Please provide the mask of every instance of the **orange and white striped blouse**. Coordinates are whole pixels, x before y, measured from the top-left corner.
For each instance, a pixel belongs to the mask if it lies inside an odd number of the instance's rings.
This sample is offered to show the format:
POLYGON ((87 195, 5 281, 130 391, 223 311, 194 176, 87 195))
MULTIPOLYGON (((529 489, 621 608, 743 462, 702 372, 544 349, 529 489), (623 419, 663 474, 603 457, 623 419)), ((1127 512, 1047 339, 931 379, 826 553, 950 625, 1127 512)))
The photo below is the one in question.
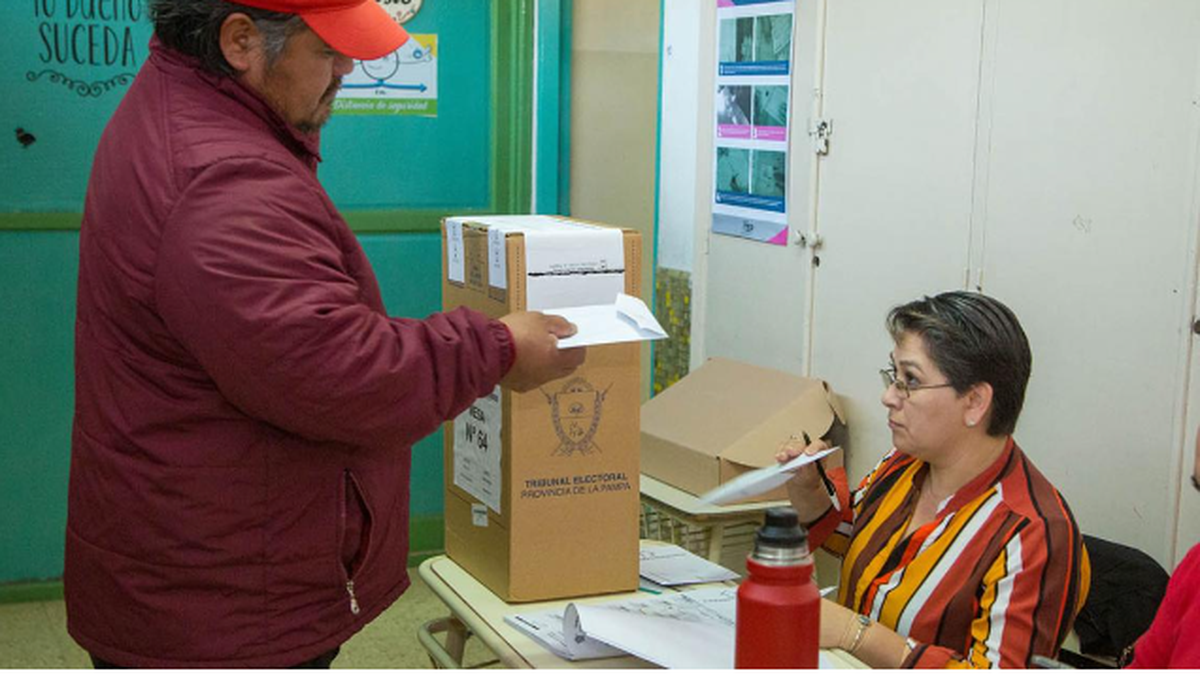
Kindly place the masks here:
MULTIPOLYGON (((939 505, 936 518, 905 537, 929 465, 894 449, 862 481, 849 508, 832 508, 810 527, 810 542, 843 558, 838 602, 918 642, 903 667, 1028 667, 1033 654, 1055 657, 1085 599, 1091 577, 1082 536, 1064 499, 1010 438, 1002 456, 982 474, 939 505)), ((828 472, 836 490, 834 504, 850 505, 845 469, 837 468, 828 472)))

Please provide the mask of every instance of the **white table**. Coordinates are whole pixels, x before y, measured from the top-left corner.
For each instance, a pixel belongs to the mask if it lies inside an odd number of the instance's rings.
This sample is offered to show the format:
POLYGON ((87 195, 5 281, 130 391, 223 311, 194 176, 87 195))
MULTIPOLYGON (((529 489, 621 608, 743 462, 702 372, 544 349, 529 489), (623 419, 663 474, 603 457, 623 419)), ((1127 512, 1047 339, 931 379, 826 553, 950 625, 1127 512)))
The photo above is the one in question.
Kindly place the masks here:
MULTIPOLYGON (((604 669, 629 668, 657 668, 654 664, 630 655, 618 657, 573 662, 558 657, 524 634, 504 622, 503 616, 516 613, 528 613, 563 607, 569 602, 594 603, 648 596, 644 591, 512 605, 502 600, 446 556, 437 556, 422 563, 418 569, 418 575, 436 596, 447 606, 449 613, 447 617, 429 622, 419 629, 418 637, 436 667, 463 669, 463 654, 467 640, 475 636, 492 652, 503 666, 509 668, 604 669), (439 642, 438 635, 445 635, 439 642)), ((823 650, 823 654, 839 668, 851 669, 867 667, 858 660, 840 650, 823 650)))

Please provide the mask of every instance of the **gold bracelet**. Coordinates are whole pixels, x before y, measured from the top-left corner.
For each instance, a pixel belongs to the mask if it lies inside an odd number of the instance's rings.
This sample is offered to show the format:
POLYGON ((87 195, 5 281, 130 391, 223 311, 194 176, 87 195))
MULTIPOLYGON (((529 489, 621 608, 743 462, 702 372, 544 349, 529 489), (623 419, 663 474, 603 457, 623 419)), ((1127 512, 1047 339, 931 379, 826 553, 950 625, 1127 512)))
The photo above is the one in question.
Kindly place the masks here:
POLYGON ((867 630, 872 623, 870 617, 860 614, 856 614, 855 618, 857 619, 858 628, 854 638, 849 647, 846 651, 853 656, 861 644, 867 630))
POLYGON ((857 620, 852 619, 846 623, 842 634, 837 644, 839 648, 846 650, 850 640, 849 640, 851 632, 859 625, 857 620))

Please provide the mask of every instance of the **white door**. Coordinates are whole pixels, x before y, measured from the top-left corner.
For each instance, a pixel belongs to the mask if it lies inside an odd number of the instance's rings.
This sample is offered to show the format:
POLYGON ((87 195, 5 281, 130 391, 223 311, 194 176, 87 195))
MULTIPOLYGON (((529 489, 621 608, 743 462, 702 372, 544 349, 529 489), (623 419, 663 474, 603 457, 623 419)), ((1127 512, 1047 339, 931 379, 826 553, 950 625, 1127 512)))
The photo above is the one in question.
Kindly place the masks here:
MULTIPOLYGON (((1178 456, 1180 496, 1178 503, 1178 526, 1175 535, 1175 554, 1173 563, 1177 564, 1191 548, 1200 543, 1200 491, 1196 490, 1191 480, 1195 465, 1195 445, 1200 434, 1200 356, 1196 348, 1199 337, 1193 332, 1192 339, 1189 400, 1187 422, 1182 432, 1181 450, 1178 456)), ((1200 304, 1197 304, 1192 316, 1200 319, 1200 304)))
POLYGON ((1010 305, 1026 328, 1034 354, 1033 375, 1015 438, 1066 497, 1083 531, 1142 549, 1171 569, 1178 485, 1191 306, 1197 158, 1197 70, 1200 4, 1190 0, 1148 3, 1125 0, 989 1, 983 79, 989 92, 982 102, 979 157, 988 167, 977 184, 977 220, 987 221, 975 250, 982 256, 982 289, 1010 305))
POLYGON ((892 344, 883 325, 889 308, 924 295, 964 286, 968 262, 979 57, 983 17, 982 0, 948 2, 935 0, 832 0, 827 6, 824 116, 834 123, 829 153, 820 164, 817 228, 824 240, 816 273, 813 350, 810 374, 827 380, 843 398, 850 422, 849 474, 856 481, 891 447, 890 434, 879 398, 883 388, 877 371, 886 366, 892 344))
MULTIPOLYGON (((710 357, 725 357, 798 374, 802 372, 806 305, 806 253, 796 245, 778 246, 710 233, 713 180, 713 101, 715 94, 715 49, 712 44, 715 3, 706 2, 705 31, 708 59, 701 62, 700 128, 698 142, 697 255, 694 278, 693 367, 710 357)), ((796 5, 792 71, 790 148, 787 194, 790 230, 808 228, 813 157, 806 132, 814 98, 813 90, 815 45, 818 38, 818 3, 801 0, 796 5)))

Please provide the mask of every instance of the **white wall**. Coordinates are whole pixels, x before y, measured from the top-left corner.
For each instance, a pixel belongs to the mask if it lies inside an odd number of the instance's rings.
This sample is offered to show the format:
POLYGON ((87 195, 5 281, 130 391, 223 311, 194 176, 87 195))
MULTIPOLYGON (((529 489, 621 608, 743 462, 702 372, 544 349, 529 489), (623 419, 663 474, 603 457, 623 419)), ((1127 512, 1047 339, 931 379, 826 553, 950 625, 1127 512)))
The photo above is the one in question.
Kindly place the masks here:
POLYGON ((669 269, 692 272, 696 218, 696 196, 697 138, 700 119, 697 103, 700 83, 699 72, 702 56, 700 41, 701 15, 696 0, 663 0, 663 42, 661 96, 659 103, 662 123, 658 140, 661 157, 670 159, 670 166, 664 161, 659 166, 659 224, 657 265, 669 269))
POLYGON ((977 222, 983 224, 975 248, 982 288, 1012 304, 1026 326, 1035 354, 1034 373, 1018 433, 1041 468, 1066 495, 1084 531, 1140 547, 1168 565, 1184 553, 1175 547, 1180 452, 1196 431, 1184 428, 1195 255, 1198 117, 1196 103, 1200 56, 1200 3, 1189 1, 1006 0, 987 4, 989 27, 983 76, 990 84, 983 100, 977 162, 989 168, 975 183, 977 222))
MULTIPOLYGON (((574 0, 572 7, 570 146, 570 216, 635 229, 642 233, 641 297, 652 304, 654 293, 654 271, 655 135, 657 120, 656 92, 658 88, 659 0, 574 0)), ((651 349, 642 348, 642 399, 650 398, 651 349)))

